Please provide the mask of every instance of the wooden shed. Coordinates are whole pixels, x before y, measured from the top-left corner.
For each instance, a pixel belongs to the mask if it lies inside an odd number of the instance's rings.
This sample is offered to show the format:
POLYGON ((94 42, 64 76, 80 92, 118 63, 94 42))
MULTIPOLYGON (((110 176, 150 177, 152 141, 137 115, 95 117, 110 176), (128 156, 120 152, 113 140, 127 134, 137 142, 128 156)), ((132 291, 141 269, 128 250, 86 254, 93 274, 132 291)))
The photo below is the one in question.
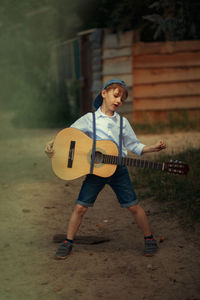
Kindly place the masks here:
POLYGON ((133 120, 133 81, 132 50, 133 38, 134 30, 121 33, 115 34, 105 29, 102 44, 102 84, 109 80, 113 78, 118 78, 126 82, 127 86, 128 84, 129 92, 128 99, 124 103, 122 107, 120 107, 119 112, 125 116, 131 121, 133 120))
POLYGON ((80 57, 79 42, 78 38, 73 38, 75 39, 68 40, 64 42, 55 44, 51 50, 51 67, 50 72, 53 79, 58 88, 60 97, 56 101, 67 101, 71 115, 76 115, 76 113, 79 109, 80 106, 78 102, 79 102, 77 95, 78 93, 80 77, 80 57))
POLYGON ((199 117, 200 105, 200 41, 179 41, 177 42, 143 43, 140 42, 133 44, 133 94, 134 122, 140 123, 149 122, 169 121, 169 114, 180 115, 184 110, 190 118, 195 118, 199 117))
POLYGON ((133 81, 132 64, 132 53, 133 31, 116 34, 111 33, 109 30, 103 29, 92 29, 78 33, 80 49, 80 71, 81 75, 80 80, 80 103, 81 113, 85 113, 94 109, 93 106, 93 100, 99 92, 103 84, 107 81, 113 78, 119 78, 125 81, 129 88, 129 96, 120 110, 121 113, 126 116, 132 121, 133 115, 133 104, 132 106, 133 98, 132 85, 133 81))
POLYGON ((87 31, 79 32, 75 39, 66 42, 57 46, 54 64, 57 68, 57 80, 60 86, 61 91, 65 91, 65 87, 67 87, 68 99, 72 112, 79 114, 79 116, 89 111, 93 110, 93 100, 100 90, 102 86, 106 81, 116 77, 125 81, 129 88, 129 96, 119 111, 123 115, 135 123, 168 122, 174 117, 179 118, 187 116, 189 120, 200 118, 200 41, 157 42, 151 43, 134 42, 138 34, 134 30, 121 33, 113 33, 106 29, 91 29, 87 31), (79 99, 74 100, 74 95, 69 93, 75 83, 79 89, 79 99))

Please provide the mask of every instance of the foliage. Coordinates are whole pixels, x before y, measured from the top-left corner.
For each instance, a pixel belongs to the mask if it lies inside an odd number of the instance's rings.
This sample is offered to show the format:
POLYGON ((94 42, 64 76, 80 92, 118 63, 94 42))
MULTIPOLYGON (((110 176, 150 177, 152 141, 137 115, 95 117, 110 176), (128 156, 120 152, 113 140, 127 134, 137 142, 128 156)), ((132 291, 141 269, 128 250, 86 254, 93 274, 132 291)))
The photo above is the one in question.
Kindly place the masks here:
POLYGON ((15 109, 15 115, 14 122, 16 126, 37 127, 59 127, 71 122, 74 117, 70 110, 66 90, 60 91, 51 70, 51 59, 52 45, 68 38, 69 33, 75 34, 78 22, 75 23, 73 32, 70 28, 70 22, 76 21, 76 17, 72 18, 73 5, 68 6, 69 1, 60 1, 64 4, 58 6, 57 2, 48 0, 42 2, 33 0, 27 1, 23 0, 18 2, 10 0, 6 1, 2 0, 0 12, 1 21, 0 32, 0 69, 1 89, 0 93, 1 107, 9 109, 15 109), (64 26, 61 21, 65 18, 67 20, 68 26, 64 26), (69 12, 64 15, 67 10, 69 12))
POLYGON ((94 27, 109 28, 116 32, 120 30, 128 30, 140 27, 142 23, 142 15, 148 11, 148 0, 134 0, 136 1, 128 0, 121 1, 119 0, 97 0, 95 1, 89 0, 85 2, 79 1, 77 8, 77 12, 79 16, 82 21, 83 26, 86 28, 96 28, 94 27))
POLYGON ((200 164, 200 154, 199 150, 189 150, 183 153, 174 155, 160 157, 159 161, 168 161, 171 159, 175 160, 176 159, 187 162, 190 169, 188 175, 172 175, 165 172, 161 173, 153 170, 145 169, 144 170, 138 169, 134 170, 132 174, 133 182, 135 187, 143 191, 142 196, 143 198, 148 197, 153 197, 157 201, 163 204, 164 207, 173 214, 179 216, 181 223, 187 226, 194 225, 195 223, 200 221, 200 188, 199 184, 200 180, 200 172, 199 168, 200 164))
POLYGON ((143 17, 144 19, 149 21, 154 24, 155 31, 153 37, 156 41, 160 36, 164 34, 166 40, 170 40, 174 41, 188 39, 186 40, 194 39, 198 39, 197 29, 196 26, 191 9, 191 3, 186 0, 158 0, 151 3, 149 9, 154 13, 143 17))

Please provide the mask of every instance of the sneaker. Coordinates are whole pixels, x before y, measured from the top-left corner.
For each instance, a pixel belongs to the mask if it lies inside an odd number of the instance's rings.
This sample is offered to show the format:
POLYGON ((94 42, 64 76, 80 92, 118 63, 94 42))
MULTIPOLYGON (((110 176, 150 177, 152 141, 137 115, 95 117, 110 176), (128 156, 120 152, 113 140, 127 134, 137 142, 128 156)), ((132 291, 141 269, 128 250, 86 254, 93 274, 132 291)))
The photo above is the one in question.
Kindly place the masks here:
POLYGON ((71 251, 73 246, 70 242, 66 241, 64 241, 59 247, 56 253, 55 258, 58 259, 66 259, 68 255, 69 255, 71 251))
POLYGON ((157 252, 158 248, 157 243, 155 238, 151 238, 153 239, 145 239, 145 243, 144 254, 146 256, 152 256, 157 252))

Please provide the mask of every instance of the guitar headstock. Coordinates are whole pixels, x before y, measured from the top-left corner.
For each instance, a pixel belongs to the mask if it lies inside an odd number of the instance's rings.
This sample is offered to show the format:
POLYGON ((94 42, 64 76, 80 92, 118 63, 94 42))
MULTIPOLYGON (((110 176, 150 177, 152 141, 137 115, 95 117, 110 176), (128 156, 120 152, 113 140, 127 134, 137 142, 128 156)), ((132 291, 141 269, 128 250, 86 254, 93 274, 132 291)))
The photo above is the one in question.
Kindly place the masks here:
POLYGON ((176 161, 170 160, 169 162, 165 162, 164 167, 164 171, 165 171, 172 174, 183 175, 187 174, 189 170, 189 168, 188 164, 185 163, 181 161, 175 160, 176 161))

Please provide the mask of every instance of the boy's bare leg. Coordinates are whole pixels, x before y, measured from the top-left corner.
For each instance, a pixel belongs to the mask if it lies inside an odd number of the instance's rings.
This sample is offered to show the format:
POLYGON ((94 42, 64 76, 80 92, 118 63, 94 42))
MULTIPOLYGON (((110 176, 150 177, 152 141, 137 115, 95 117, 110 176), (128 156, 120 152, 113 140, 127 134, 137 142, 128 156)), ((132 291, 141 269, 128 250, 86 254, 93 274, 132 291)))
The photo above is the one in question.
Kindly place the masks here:
POLYGON ((128 208, 131 212, 132 213, 137 224, 144 234, 144 236, 150 236, 151 234, 149 223, 146 215, 142 207, 138 204, 134 206, 128 208))
POLYGON ((140 205, 136 205, 136 206, 129 207, 129 209, 133 215, 135 219, 136 222, 144 234, 144 243, 145 241, 144 250, 144 255, 147 256, 153 256, 156 252, 158 248, 156 240, 153 236, 150 230, 150 229, 147 217, 143 209, 140 205))
POLYGON ((72 242, 74 238, 76 233, 78 230, 82 220, 83 216, 87 210, 87 208, 77 204, 75 207, 70 219, 67 232, 67 239, 69 240, 65 240, 64 243, 61 244, 56 252, 55 258, 58 259, 66 259, 70 253, 72 249, 72 242))
POLYGON ((88 208, 77 204, 75 207, 70 219, 68 226, 67 234, 67 238, 71 240, 73 240, 78 230, 81 223, 82 219, 88 208))

